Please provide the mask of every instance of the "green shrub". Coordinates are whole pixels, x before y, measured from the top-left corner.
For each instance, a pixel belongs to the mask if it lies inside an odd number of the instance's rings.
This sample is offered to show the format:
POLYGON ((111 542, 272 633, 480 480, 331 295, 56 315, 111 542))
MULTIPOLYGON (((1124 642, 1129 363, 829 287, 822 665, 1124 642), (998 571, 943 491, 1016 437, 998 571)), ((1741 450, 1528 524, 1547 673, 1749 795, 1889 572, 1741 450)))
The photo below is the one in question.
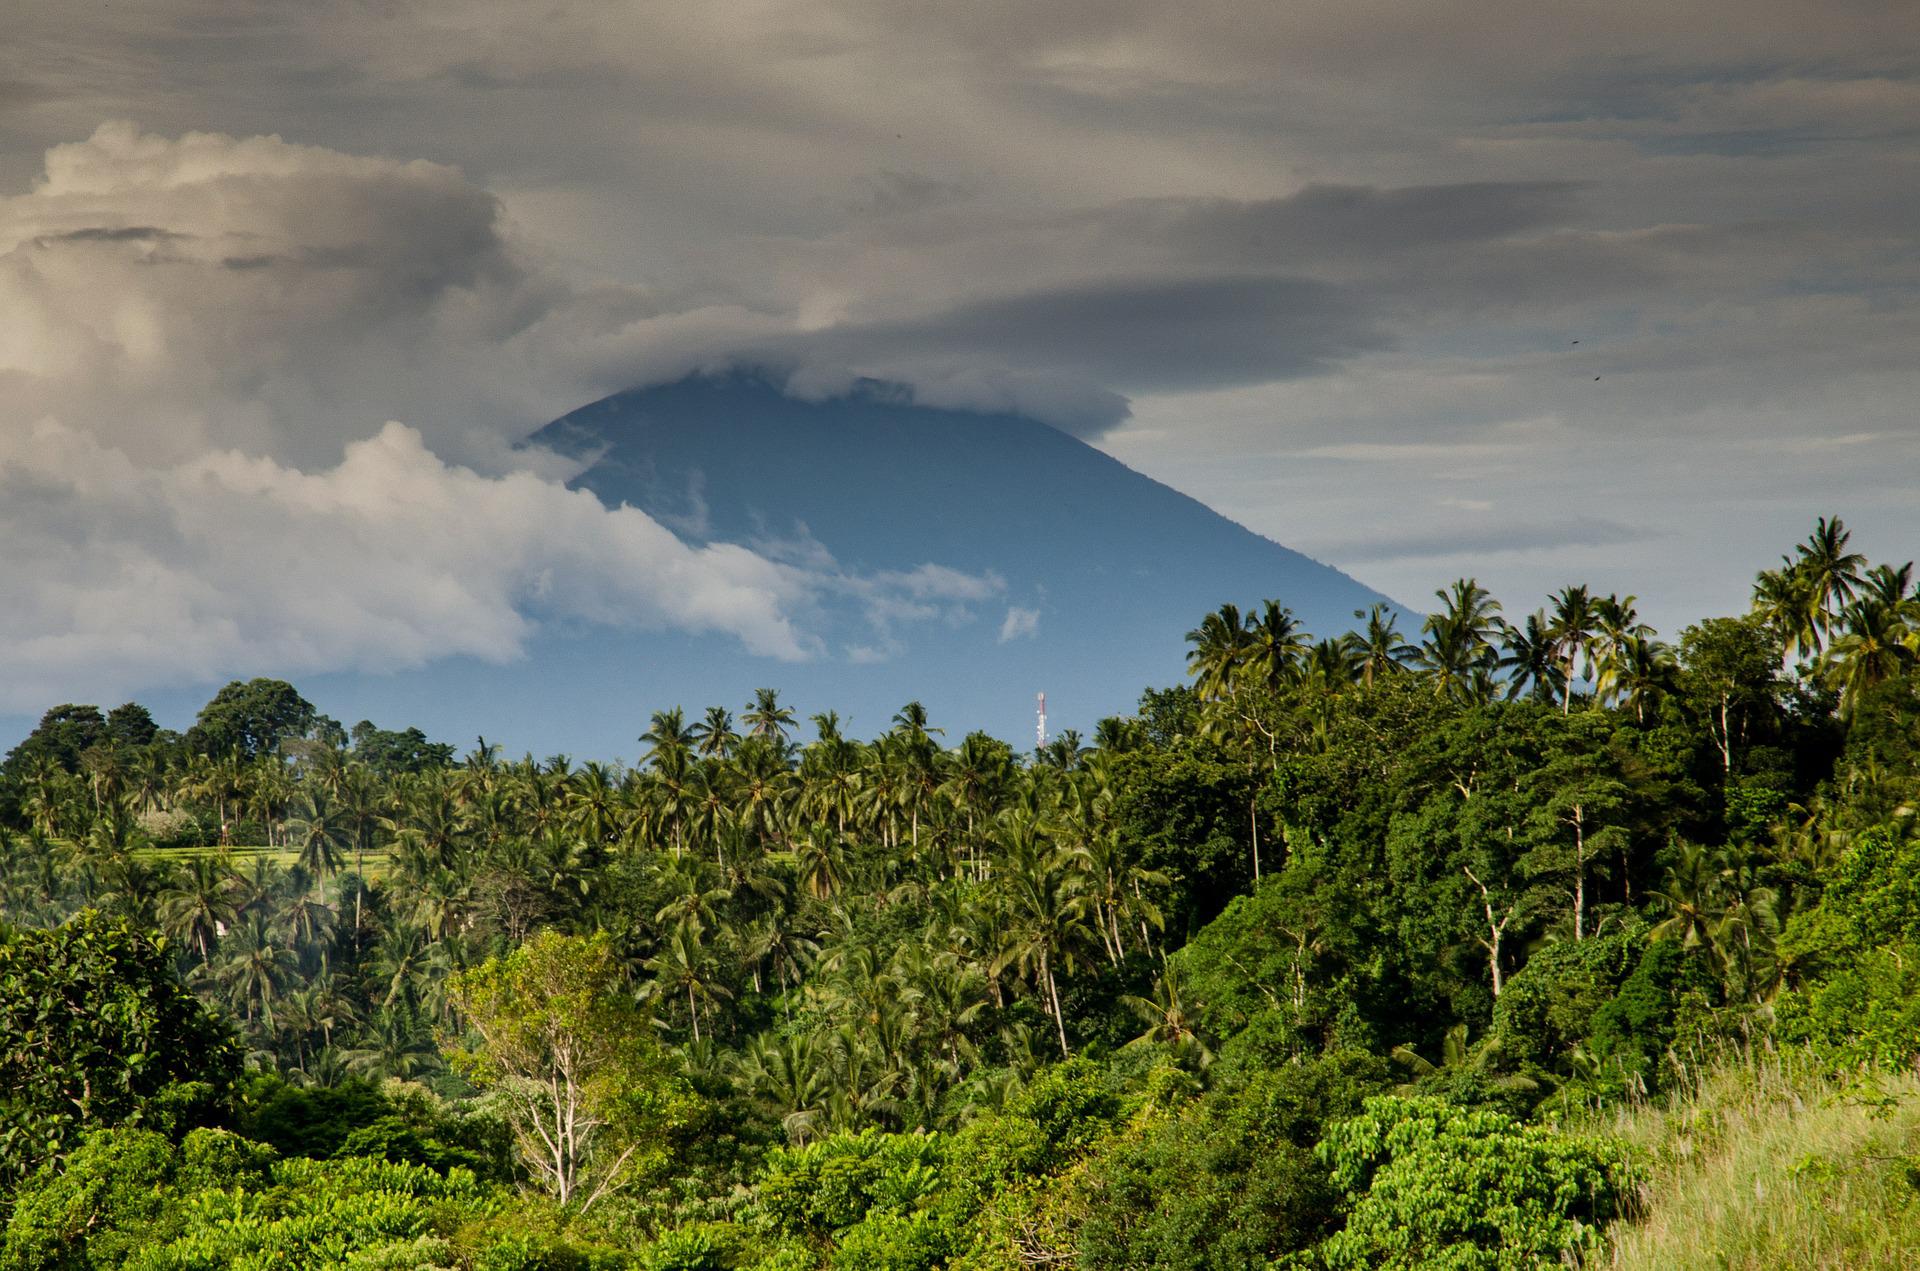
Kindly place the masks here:
POLYGON ((692 1223, 667 1231, 641 1252, 638 1262, 642 1271, 729 1271, 737 1265, 744 1243, 743 1234, 732 1223, 692 1223))
POLYGON ((182 1110, 177 1099, 151 1111, 148 1106, 172 1086, 186 1081, 224 1087, 237 1071, 239 1054, 230 1032, 177 978, 169 945, 124 920, 87 909, 56 929, 12 931, 0 943, 0 1108, 0 1190, 5 1188, 98 1127, 156 1119, 177 1121, 182 1110))
POLYGON ((1350 1204, 1345 1227, 1320 1245, 1320 1254, 1329 1268, 1449 1268, 1458 1271, 1503 1271, 1552 1265, 1596 1243, 1600 1228, 1617 1214, 1626 1173, 1619 1150, 1603 1140, 1559 1135, 1490 1110, 1465 1110, 1436 1099, 1387 1096, 1368 1100, 1361 1115, 1333 1126, 1315 1151, 1350 1204))
POLYGON ((946 1158, 946 1141, 941 1135, 889 1135, 870 1128, 857 1134, 837 1134, 800 1148, 778 1148, 769 1154, 766 1170, 755 1191, 759 1212, 782 1234, 824 1237, 839 1233, 861 1221, 870 1211, 901 1212, 912 1208, 940 1184, 940 1168, 946 1158))

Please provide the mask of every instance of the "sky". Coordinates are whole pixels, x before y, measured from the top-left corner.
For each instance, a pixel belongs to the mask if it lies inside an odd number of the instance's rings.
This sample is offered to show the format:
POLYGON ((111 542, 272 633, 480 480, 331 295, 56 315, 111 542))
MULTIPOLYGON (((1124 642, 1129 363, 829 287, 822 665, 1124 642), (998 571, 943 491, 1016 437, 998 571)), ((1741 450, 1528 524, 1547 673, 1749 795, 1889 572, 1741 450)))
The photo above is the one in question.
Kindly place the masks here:
POLYGON ((586 0, 153 0, 109 7, 20 0, 0 62, 0 715, 267 670, 286 675, 411 667, 451 654, 509 661, 551 621, 710 634, 780 663, 820 656, 804 622, 817 596, 848 581, 741 547, 692 545, 644 514, 566 488, 570 461, 516 446, 544 422, 612 390, 744 363, 778 367, 793 394, 828 398, 860 374, 899 380, 928 404, 1028 412, 1417 608, 1454 576, 1477 575, 1518 616, 1570 581, 1629 594, 1662 630, 1744 606, 1750 578, 1831 513, 1874 560, 1920 556, 1920 20, 1909 0, 1537 0, 1297 0, 1293 3, 984 0, 945 6, 829 0, 649 4, 586 0))

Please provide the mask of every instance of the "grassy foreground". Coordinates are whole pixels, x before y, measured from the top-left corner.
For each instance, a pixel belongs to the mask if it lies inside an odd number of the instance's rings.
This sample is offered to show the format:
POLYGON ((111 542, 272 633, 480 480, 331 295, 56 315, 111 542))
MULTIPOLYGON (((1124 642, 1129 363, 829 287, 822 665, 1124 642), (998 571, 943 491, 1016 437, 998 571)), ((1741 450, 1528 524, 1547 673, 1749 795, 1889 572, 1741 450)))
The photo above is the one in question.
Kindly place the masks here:
POLYGON ((1828 1076, 1797 1055, 1761 1054, 1709 1071, 1686 1093, 1665 1104, 1646 1104, 1598 1116, 1588 1129, 1615 1136, 1629 1145, 1642 1163, 1638 1216, 1615 1227, 1609 1248, 1586 1265, 1596 1268, 1903 1268, 1920 1265, 1920 1079, 1912 1073, 1828 1076))

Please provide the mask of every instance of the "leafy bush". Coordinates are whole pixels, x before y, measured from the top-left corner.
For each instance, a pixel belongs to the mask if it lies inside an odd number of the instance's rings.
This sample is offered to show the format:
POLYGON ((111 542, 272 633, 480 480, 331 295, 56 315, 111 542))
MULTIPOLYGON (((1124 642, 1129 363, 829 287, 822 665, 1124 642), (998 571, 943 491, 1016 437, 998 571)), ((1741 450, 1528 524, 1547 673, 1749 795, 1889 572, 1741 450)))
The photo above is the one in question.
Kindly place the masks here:
POLYGON ((755 1190, 759 1211, 781 1234, 826 1237, 842 1232, 865 1219, 871 1210, 896 1214, 911 1209, 940 1186, 940 1169, 946 1158, 946 1142, 942 1136, 885 1134, 870 1128, 857 1134, 837 1134, 800 1148, 778 1148, 769 1154, 766 1171, 755 1190))
POLYGON ((1642 964, 1647 945, 1645 924, 1636 923, 1622 930, 1577 941, 1558 941, 1537 951, 1507 983, 1494 1008, 1494 1027, 1503 1061, 1559 1068, 1592 1031, 1595 1015, 1615 997, 1624 981, 1642 964))
POLYGON ((178 980, 167 943, 118 918, 87 909, 56 929, 10 932, 0 944, 0 1188, 17 1180, 94 1128, 123 1122, 139 1123, 150 1102, 175 1083, 200 1081, 217 1087, 226 1085, 238 1069, 238 1049, 229 1031, 178 980))
POLYGON ((640 1271, 728 1271, 736 1265, 745 1242, 739 1228, 727 1223, 694 1223, 663 1232, 639 1257, 640 1271))
POLYGON ((319 1161, 297 1158, 275 1162, 260 1188, 206 1189, 183 1200, 181 1233, 170 1241, 144 1246, 125 1264, 129 1271, 224 1271, 228 1268, 286 1271, 333 1271, 346 1267, 399 1266, 404 1259, 438 1255, 447 1248, 442 1239, 461 1209, 474 1209, 484 1197, 472 1173, 460 1169, 443 1175, 427 1168, 365 1159, 319 1161))
POLYGON ((0 1250, 2 1271, 70 1271, 121 1266, 136 1250, 176 1238, 186 1223, 181 1198, 206 1190, 256 1185, 264 1179, 273 1155, 271 1149, 221 1130, 193 1130, 180 1145, 154 1131, 124 1127, 94 1132, 61 1163, 44 1167, 19 1190, 0 1250))
POLYGON ((1561 1136, 1490 1110, 1466 1110, 1432 1098, 1387 1096, 1367 1100, 1361 1115, 1333 1126, 1315 1151, 1350 1204, 1346 1225, 1320 1245, 1320 1254, 1329 1268, 1450 1268, 1456 1271, 1506 1271, 1554 1264, 1596 1243, 1600 1227, 1617 1215, 1626 1179, 1622 1155, 1616 1147, 1599 1139, 1561 1136))
POLYGON ((1612 999, 1592 1014, 1591 1049, 1602 1068, 1601 1084, 1635 1082, 1650 1090, 1660 1085, 1661 1061, 1689 1025, 1707 1012, 1717 991, 1717 979, 1703 951, 1686 949, 1676 940, 1666 939, 1646 945, 1632 974, 1628 976, 1612 999))

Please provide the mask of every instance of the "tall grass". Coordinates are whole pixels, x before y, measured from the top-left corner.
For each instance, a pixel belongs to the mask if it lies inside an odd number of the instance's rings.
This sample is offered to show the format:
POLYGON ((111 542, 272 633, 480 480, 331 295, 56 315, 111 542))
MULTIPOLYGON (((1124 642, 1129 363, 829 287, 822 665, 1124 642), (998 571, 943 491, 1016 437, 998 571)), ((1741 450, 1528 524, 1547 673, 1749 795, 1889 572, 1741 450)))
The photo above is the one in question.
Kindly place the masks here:
POLYGON ((1613 1136, 1627 1145, 1639 1163, 1637 1214, 1613 1227, 1608 1247, 1585 1263, 1590 1268, 1680 1269, 1689 1268, 1920 1268, 1920 1080, 1913 1073, 1861 1072, 1834 1074, 1799 1053, 1748 1051, 1705 1069, 1669 1098, 1590 1115, 1583 1129, 1613 1136))

